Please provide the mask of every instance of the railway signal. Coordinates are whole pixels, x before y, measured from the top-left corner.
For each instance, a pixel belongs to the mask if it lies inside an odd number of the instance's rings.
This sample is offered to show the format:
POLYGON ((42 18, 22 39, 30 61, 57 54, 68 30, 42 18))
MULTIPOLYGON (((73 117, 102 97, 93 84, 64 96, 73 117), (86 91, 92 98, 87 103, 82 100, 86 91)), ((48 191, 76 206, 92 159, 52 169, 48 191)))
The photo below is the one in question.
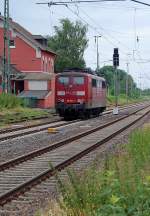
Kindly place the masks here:
POLYGON ((115 108, 113 110, 113 114, 116 115, 117 115, 119 111, 118 108, 118 79, 117 68, 119 65, 119 55, 118 48, 114 48, 113 59, 113 64, 115 72, 114 73, 114 88, 115 102, 115 108))
POLYGON ((113 61, 113 66, 115 67, 119 66, 119 57, 118 48, 114 48, 113 61))

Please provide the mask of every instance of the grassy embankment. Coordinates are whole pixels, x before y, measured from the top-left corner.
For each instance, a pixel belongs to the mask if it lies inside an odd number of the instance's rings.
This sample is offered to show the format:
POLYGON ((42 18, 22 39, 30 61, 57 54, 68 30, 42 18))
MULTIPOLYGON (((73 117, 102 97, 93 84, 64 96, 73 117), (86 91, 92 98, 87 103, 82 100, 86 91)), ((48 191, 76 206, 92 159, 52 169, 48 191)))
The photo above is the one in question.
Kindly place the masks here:
POLYGON ((132 133, 129 139, 129 143, 115 154, 107 157, 104 161, 103 168, 97 168, 100 166, 95 165, 90 169, 86 171, 84 175, 80 176, 72 172, 68 171, 69 183, 64 183, 58 179, 58 184, 62 195, 60 200, 51 204, 47 214, 37 214, 41 216, 61 216, 59 215, 68 216, 150 216, 150 144, 150 125, 147 126, 132 133))
POLYGON ((47 116, 50 114, 46 111, 37 109, 31 109, 26 107, 23 100, 16 97, 17 96, 11 95, 1 94, 0 97, 0 127, 6 125, 10 123, 17 122, 24 120, 26 120, 33 119, 37 117, 47 116))
MULTIPOLYGON (((144 101, 149 100, 150 100, 150 97, 148 96, 142 96, 137 98, 131 97, 129 97, 128 100, 128 104, 130 104, 144 101)), ((118 104, 121 105, 125 105, 127 104, 127 100, 126 95, 119 95, 118 100, 118 104)), ((110 106, 115 104, 115 96, 109 95, 107 98, 107 104, 110 106)))

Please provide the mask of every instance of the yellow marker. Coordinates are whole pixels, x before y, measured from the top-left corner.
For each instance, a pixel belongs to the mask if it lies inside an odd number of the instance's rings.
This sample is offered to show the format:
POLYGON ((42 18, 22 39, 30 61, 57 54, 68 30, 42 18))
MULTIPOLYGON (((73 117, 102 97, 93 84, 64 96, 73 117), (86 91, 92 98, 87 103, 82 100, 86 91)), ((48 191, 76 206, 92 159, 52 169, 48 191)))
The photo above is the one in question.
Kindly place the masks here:
POLYGON ((51 133, 57 133, 59 131, 55 128, 48 128, 48 132, 51 133))

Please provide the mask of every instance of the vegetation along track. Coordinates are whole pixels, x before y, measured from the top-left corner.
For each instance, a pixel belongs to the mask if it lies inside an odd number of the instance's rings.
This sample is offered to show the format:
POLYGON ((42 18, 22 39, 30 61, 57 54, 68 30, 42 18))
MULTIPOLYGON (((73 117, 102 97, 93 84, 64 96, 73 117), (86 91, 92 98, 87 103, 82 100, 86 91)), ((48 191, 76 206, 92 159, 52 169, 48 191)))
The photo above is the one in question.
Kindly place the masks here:
POLYGON ((73 136, 72 137, 47 147, 23 156, 0 165, 0 206, 3 206, 10 201, 14 199, 25 192, 29 190, 34 186, 44 181, 55 174, 56 170, 59 171, 63 169, 72 163, 78 160, 87 154, 91 152, 103 144, 111 139, 115 136, 131 126, 150 112, 150 106, 147 105, 135 111, 130 114, 108 123, 92 129, 80 134, 73 136), (49 163, 50 159, 54 167, 55 168, 49 168, 49 163))
MULTIPOLYGON (((78 122, 79 120, 70 121, 68 122, 58 119, 58 120, 51 121, 47 122, 48 121, 32 125, 17 127, 19 128, 9 128, 0 130, 0 141, 4 141, 6 140, 15 138, 25 136, 23 135, 28 135, 36 133, 47 130, 49 127, 54 128, 62 126, 66 126, 66 125, 78 122)), ((122 110, 130 108, 135 107, 141 104, 141 103, 137 104, 134 104, 127 106, 120 107, 121 111, 122 110)), ((111 113, 112 113, 112 109, 110 109, 103 113, 103 115, 107 115, 111 113)))

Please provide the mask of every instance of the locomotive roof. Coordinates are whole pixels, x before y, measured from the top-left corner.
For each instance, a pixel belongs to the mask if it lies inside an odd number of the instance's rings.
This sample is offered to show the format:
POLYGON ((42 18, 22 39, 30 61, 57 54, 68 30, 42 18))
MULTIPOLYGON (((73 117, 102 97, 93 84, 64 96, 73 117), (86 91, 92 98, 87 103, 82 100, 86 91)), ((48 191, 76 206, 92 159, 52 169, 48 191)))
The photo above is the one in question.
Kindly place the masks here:
POLYGON ((72 71, 70 72, 66 72, 58 73, 57 76, 65 76, 72 75, 79 76, 77 75, 81 76, 85 76, 86 78, 86 76, 98 79, 105 81, 105 78, 95 75, 87 73, 79 72, 72 71))

